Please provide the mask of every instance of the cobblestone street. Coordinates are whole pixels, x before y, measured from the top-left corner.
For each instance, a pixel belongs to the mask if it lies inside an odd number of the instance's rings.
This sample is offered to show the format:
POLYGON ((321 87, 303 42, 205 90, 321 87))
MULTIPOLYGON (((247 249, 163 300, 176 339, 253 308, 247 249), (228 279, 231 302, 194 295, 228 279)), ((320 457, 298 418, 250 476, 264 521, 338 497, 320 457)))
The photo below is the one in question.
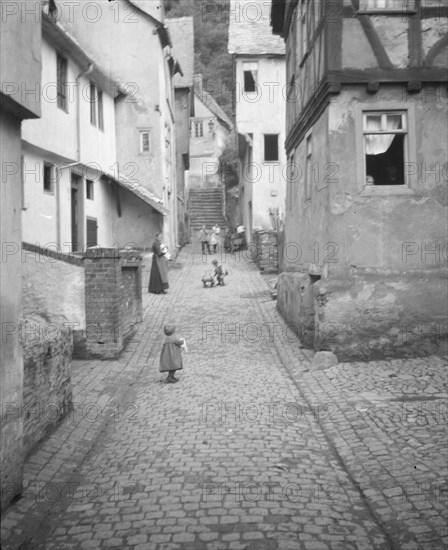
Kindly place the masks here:
POLYGON ((147 550, 365 550, 369 549, 440 550, 448 548, 447 361, 438 356, 366 363, 341 364, 322 372, 310 373, 311 357, 278 315, 264 278, 244 256, 227 255, 224 263, 230 274, 224 287, 202 288, 201 278, 206 268, 201 255, 184 248, 170 273, 170 292, 165 296, 144 294, 144 321, 118 361, 73 361, 74 411, 26 462, 24 496, 10 507, 2 520, 2 546, 5 550, 122 549, 147 550), (158 372, 164 322, 174 321, 177 335, 186 339, 188 346, 178 384, 163 384, 164 375, 158 372))

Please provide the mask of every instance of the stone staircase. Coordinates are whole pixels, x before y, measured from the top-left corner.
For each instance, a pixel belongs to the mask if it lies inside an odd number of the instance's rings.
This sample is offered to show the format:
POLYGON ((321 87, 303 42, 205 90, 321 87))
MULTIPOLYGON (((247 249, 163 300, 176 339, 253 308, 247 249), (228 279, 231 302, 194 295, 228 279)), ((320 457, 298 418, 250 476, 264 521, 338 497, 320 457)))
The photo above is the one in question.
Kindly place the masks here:
POLYGON ((190 232, 192 236, 196 235, 200 228, 205 224, 207 229, 211 229, 216 223, 223 229, 227 224, 223 214, 224 206, 224 189, 221 187, 210 188, 190 189, 187 206, 187 211, 189 216, 190 232))

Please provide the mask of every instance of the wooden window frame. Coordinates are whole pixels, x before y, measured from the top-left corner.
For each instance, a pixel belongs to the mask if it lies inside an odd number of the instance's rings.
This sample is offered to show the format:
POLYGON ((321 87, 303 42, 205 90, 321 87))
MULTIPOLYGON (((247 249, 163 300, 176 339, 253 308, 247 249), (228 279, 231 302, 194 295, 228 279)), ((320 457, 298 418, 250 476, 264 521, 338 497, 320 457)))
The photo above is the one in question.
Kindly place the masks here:
POLYGON ((100 131, 104 132, 104 118, 103 91, 99 88, 95 82, 90 81, 90 92, 89 96, 90 106, 90 119, 91 125, 97 127, 100 131))
POLYGON ((194 137, 196 138, 200 138, 204 137, 203 130, 203 121, 194 121, 194 137))
POLYGON ((149 155, 152 153, 151 134, 151 129, 147 128, 149 129, 140 129, 139 132, 139 154, 144 155, 149 155), (145 134, 148 134, 148 140, 149 150, 145 151, 143 147, 143 138, 145 134))
POLYGON ((355 110, 355 136, 356 158, 356 172, 358 193, 364 195, 376 196, 393 195, 413 195, 418 181, 416 174, 406 172, 406 164, 412 165, 416 165, 417 161, 415 111, 414 105, 408 105, 403 108, 403 102, 393 102, 365 103, 357 104, 355 110), (364 142, 364 115, 367 113, 375 113, 389 113, 400 112, 405 113, 406 121, 407 134, 404 146, 405 182, 400 185, 366 185, 365 147, 364 142))

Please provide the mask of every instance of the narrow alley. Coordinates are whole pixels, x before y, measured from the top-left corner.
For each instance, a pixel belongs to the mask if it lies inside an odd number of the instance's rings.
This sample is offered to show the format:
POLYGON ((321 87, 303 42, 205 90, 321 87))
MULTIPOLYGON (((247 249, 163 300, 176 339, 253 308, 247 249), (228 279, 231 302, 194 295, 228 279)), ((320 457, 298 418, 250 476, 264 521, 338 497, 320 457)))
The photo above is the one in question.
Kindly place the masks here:
POLYGON ((229 276, 225 287, 203 288, 201 278, 208 265, 187 246, 170 272, 170 292, 166 295, 145 295, 144 321, 118 361, 73 361, 74 409, 25 464, 24 496, 9 508, 2 520, 2 547, 6 550, 120 549, 147 550, 337 550, 366 549, 441 550, 448 547, 447 518, 447 457, 446 362, 437 356, 370 363, 341 364, 322 372, 310 373, 310 357, 276 311, 265 280, 243 254, 223 257, 229 276), (157 370, 165 322, 175 322, 177 335, 186 339, 188 347, 178 385, 161 384, 164 376, 157 370))

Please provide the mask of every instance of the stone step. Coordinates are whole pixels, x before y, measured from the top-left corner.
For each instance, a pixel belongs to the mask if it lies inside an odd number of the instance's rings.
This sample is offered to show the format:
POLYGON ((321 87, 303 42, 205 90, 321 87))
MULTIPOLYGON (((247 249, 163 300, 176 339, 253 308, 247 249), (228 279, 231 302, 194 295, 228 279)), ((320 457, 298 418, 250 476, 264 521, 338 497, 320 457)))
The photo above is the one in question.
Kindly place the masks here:
POLYGON ((224 188, 210 188, 208 189, 193 189, 189 191, 189 195, 187 203, 187 210, 189 217, 190 232, 194 236, 198 231, 204 224, 209 229, 217 223, 221 227, 225 227, 227 223, 223 214, 224 204, 224 188))
POLYGON ((216 198, 218 199, 196 200, 198 199, 193 200, 189 200, 187 204, 192 205, 200 205, 204 204, 211 205, 211 206, 219 204, 223 202, 224 201, 220 198, 216 198))
POLYGON ((192 205, 186 205, 189 207, 188 210, 193 211, 213 211, 213 212, 221 210, 222 205, 218 205, 214 204, 215 205, 209 205, 201 204, 199 205, 195 205, 195 207, 192 207, 192 205))
POLYGON ((223 199, 224 198, 220 195, 219 195, 215 197, 206 196, 202 197, 193 196, 195 197, 189 197, 188 202, 205 202, 218 201, 222 201, 223 199))

